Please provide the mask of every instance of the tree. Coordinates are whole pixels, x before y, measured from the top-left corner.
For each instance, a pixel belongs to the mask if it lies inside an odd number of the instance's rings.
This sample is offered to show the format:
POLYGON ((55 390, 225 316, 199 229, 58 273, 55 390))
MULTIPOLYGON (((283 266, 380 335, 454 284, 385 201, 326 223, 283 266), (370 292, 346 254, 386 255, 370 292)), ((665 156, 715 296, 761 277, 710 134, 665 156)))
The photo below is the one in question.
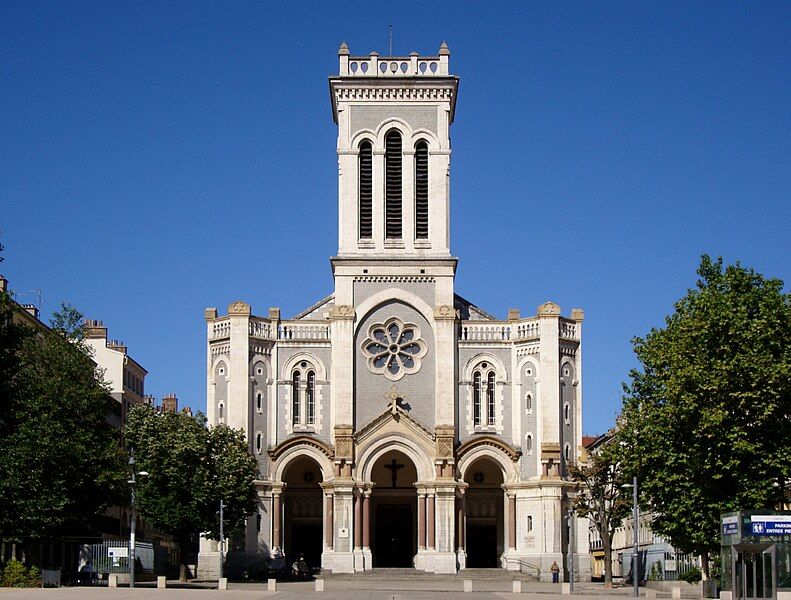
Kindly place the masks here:
POLYGON ((628 498, 624 498, 622 486, 626 482, 612 439, 612 434, 605 434, 609 437, 583 462, 571 465, 569 471, 572 480, 578 484, 579 492, 573 500, 575 509, 580 516, 588 518, 596 528, 601 540, 604 553, 604 578, 605 588, 612 588, 612 542, 615 531, 629 511, 631 503, 628 498))
POLYGON ((783 282, 767 278, 738 264, 723 267, 723 261, 702 256, 697 286, 678 301, 664 328, 652 329, 646 337, 632 340, 642 368, 631 371, 619 424, 618 445, 627 473, 639 477, 642 505, 656 514, 651 529, 669 538, 679 550, 701 554, 704 575, 708 577, 708 556, 719 549, 719 514, 730 510, 768 508, 780 500, 791 466, 791 298, 783 289, 783 282))
POLYGON ((105 421, 112 401, 105 386, 96 378, 95 365, 79 338, 80 313, 65 304, 53 319, 54 328, 35 330, 13 322, 13 312, 21 309, 3 292, 0 296, 0 347, 3 402, 0 420, 0 537, 19 540, 85 534, 92 524, 118 496, 124 481, 124 459, 115 430, 105 421))
POLYGON ((225 532, 232 534, 241 529, 244 519, 254 511, 256 498, 254 483, 258 465, 250 452, 243 432, 224 425, 207 428, 205 417, 200 413, 195 416, 182 412, 158 412, 150 406, 137 406, 130 411, 126 431, 127 447, 135 449, 136 468, 148 472, 147 476, 138 479, 137 499, 140 513, 159 529, 172 535, 179 545, 182 559, 179 578, 186 582, 187 572, 185 561, 191 538, 201 531, 213 539, 219 539, 219 518, 217 513, 221 499, 225 503, 224 516, 225 532))

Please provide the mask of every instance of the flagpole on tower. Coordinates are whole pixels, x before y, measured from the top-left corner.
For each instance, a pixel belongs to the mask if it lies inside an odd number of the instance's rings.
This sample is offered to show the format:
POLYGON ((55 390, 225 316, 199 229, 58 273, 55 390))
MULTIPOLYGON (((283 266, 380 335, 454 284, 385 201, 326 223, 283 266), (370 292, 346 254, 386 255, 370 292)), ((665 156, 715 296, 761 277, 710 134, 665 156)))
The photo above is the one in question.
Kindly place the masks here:
POLYGON ((389 25, 389 56, 393 56, 392 43, 392 25, 389 25))

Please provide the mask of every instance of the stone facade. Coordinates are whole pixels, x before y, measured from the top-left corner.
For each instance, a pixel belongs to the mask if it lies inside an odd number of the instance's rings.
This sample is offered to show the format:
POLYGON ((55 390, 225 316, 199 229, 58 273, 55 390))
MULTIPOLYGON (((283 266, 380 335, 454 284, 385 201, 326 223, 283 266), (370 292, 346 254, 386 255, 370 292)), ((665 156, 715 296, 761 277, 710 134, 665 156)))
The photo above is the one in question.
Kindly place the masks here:
MULTIPOLYGON (((244 568, 252 575, 256 564, 290 563, 297 552, 335 572, 361 571, 380 566, 405 566, 445 573, 479 565, 522 571, 549 579, 552 561, 564 566, 568 555, 567 466, 581 455, 582 310, 574 309, 567 318, 552 301, 538 306, 537 315, 523 318, 514 309, 500 321, 453 292, 457 258, 451 255, 449 242, 450 130, 455 114, 458 78, 449 72, 449 51, 443 43, 437 56, 352 57, 344 43, 339 52, 339 75, 330 78, 333 117, 338 127, 339 203, 339 250, 332 262, 336 290, 292 319, 282 319, 278 308, 256 317, 247 302, 231 303, 225 316, 207 308, 207 412, 209 421, 244 429, 260 466, 258 513, 249 518, 245 537, 230 541, 227 569, 244 568)), ((210 573, 218 559, 216 543, 203 541, 199 560, 203 573, 210 573)), ((590 567, 584 534, 573 548, 575 568, 583 576, 590 567)))

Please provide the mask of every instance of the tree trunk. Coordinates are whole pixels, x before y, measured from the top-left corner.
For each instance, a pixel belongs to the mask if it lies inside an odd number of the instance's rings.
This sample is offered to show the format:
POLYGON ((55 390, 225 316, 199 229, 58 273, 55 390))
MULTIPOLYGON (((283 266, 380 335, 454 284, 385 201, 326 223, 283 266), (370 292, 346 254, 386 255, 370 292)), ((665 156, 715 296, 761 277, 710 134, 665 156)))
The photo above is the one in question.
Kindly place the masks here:
POLYGON ((611 537, 609 531, 603 531, 601 535, 604 553, 604 588, 609 589, 613 588, 612 579, 612 560, 611 537))
POLYGON ((710 576, 709 575, 709 556, 707 550, 700 554, 702 580, 705 581, 709 580, 710 576))
POLYGON ((187 559, 189 544, 187 540, 182 539, 179 543, 180 564, 179 569, 179 583, 186 583, 188 578, 188 568, 186 563, 187 559))

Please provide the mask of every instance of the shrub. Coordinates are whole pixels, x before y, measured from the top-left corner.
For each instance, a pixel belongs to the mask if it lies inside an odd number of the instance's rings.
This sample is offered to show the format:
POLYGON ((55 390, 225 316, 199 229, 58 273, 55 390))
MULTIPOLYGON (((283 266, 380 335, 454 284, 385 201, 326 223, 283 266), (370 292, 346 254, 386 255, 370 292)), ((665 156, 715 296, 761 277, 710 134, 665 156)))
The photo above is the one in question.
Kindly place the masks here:
POLYGON ((697 583, 702 580, 701 570, 697 567, 693 566, 687 571, 679 576, 679 579, 687 582, 691 584, 697 583))
POLYGON ((37 587, 41 586, 41 575, 39 569, 35 567, 26 568, 20 561, 12 560, 7 565, 0 576, 0 584, 3 587, 14 587, 18 588, 37 587))

